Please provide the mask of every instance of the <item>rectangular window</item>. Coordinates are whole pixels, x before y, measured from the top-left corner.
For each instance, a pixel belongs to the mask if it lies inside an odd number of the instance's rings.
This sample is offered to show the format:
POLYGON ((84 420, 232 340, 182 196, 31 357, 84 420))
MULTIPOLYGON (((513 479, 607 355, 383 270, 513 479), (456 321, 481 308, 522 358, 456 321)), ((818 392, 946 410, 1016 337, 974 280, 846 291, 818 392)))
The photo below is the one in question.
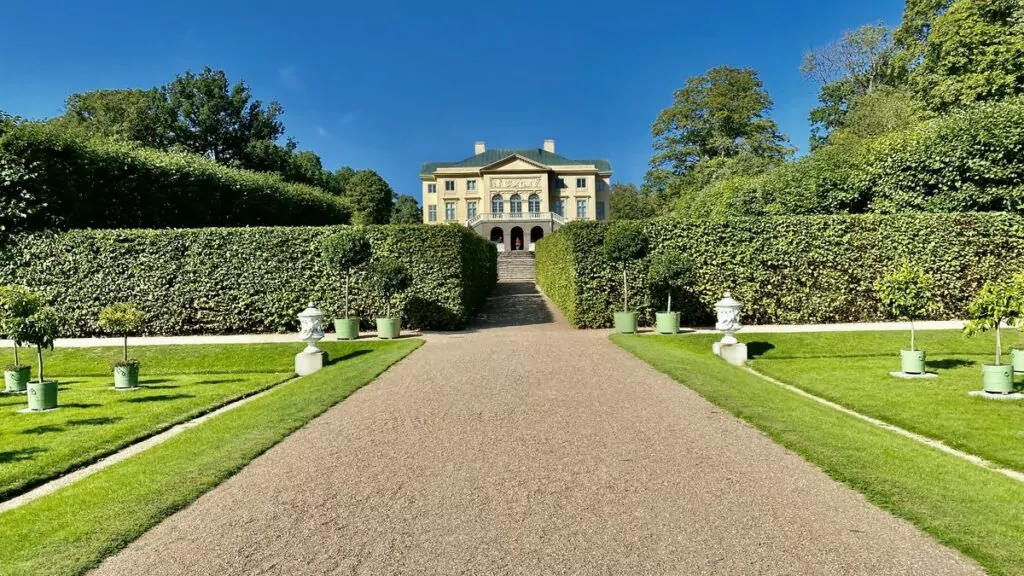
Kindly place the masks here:
POLYGON ((583 199, 577 201, 577 213, 576 215, 577 219, 587 219, 587 200, 583 199))
POLYGON ((446 180, 445 183, 445 190, 448 191, 454 191, 455 189, 455 181, 453 180, 446 180))
POLYGON ((584 189, 587 187, 586 184, 586 178, 577 178, 576 181, 576 188, 579 189, 584 189))
POLYGON ((445 202, 445 217, 446 221, 454 221, 456 218, 456 204, 453 202, 445 202))
POLYGON ((605 181, 601 180, 598 180, 596 184, 596 188, 598 192, 603 192, 607 190, 607 186, 605 181))
POLYGON ((469 220, 477 216, 477 202, 474 201, 467 204, 467 211, 469 220))
POLYGON ((565 199, 560 199, 555 202, 554 210, 557 215, 564 217, 565 215, 565 199))
POLYGON ((476 189, 476 181, 474 180, 468 180, 467 183, 467 190, 470 191, 475 191, 476 189))
POLYGON ((605 201, 596 201, 596 218, 599 220, 603 220, 606 218, 605 211, 605 201))
POLYGON ((427 190, 430 194, 436 193, 436 184, 434 183, 428 183, 427 190))
POLYGON ((428 222, 437 222, 437 209, 436 205, 428 205, 428 222))
POLYGON ((557 181, 557 188, 562 189, 567 188, 566 182, 565 182, 564 178, 558 178, 557 181))

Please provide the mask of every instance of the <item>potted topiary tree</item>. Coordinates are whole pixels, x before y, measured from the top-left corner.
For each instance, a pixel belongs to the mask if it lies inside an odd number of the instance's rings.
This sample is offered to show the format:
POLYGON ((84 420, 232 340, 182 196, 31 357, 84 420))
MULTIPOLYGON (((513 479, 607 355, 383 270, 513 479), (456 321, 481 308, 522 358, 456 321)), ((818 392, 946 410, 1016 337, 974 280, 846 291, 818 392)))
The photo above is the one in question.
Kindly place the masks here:
POLYGON ((139 332, 145 314, 132 304, 126 303, 118 303, 102 309, 99 314, 99 325, 108 333, 123 337, 123 359, 113 364, 114 382, 115 389, 123 390, 138 388, 140 361, 129 358, 128 349, 128 336, 139 332))
POLYGON ((692 285, 694 280, 692 260, 686 255, 675 251, 660 252, 652 258, 648 272, 648 279, 651 289, 665 295, 667 300, 666 312, 656 312, 656 329, 659 334, 674 334, 679 331, 680 323, 680 312, 672 312, 672 305, 673 293, 678 294, 692 285))
POLYGON ((31 376, 31 366, 20 363, 19 348, 26 342, 25 321, 39 310, 42 305, 42 301, 40 297, 26 288, 21 286, 10 285, 0 288, 0 328, 3 332, 14 344, 14 362, 6 367, 4 372, 5 384, 5 392, 24 393, 31 376))
POLYGON ((57 405, 58 382, 54 381, 45 381, 44 376, 43 348, 52 349, 59 330, 59 318, 55 310, 48 306, 43 306, 25 320, 23 327, 24 331, 23 335, 24 341, 36 347, 37 357, 38 381, 28 383, 28 408, 32 411, 38 411, 55 409, 57 405))
POLYGON ((984 332, 995 331, 996 338, 995 357, 995 365, 982 365, 983 385, 984 392, 994 394, 1008 394, 1014 392, 1013 371, 1012 366, 1002 364, 1001 328, 1003 324, 1016 324, 1020 321, 1022 310, 1019 286, 1015 283, 1005 282, 1001 283, 987 282, 968 309, 970 320, 964 328, 965 333, 969 336, 984 332))
POLYGON ((351 308, 350 303, 350 283, 353 270, 369 261, 371 256, 371 246, 362 229, 356 228, 348 228, 336 234, 331 236, 324 241, 323 254, 328 267, 336 273, 344 275, 345 285, 345 306, 344 317, 333 320, 338 340, 350 340, 358 338, 360 321, 358 317, 350 317, 351 308))
POLYGON ((639 225, 634 222, 621 222, 611 226, 604 237, 604 246, 605 254, 609 261, 619 264, 622 273, 623 311, 614 313, 614 325, 617 332, 622 333, 635 333, 637 329, 637 316, 635 312, 629 312, 628 264, 644 257, 647 251, 647 239, 639 225))
POLYGON ((890 314, 899 320, 906 320, 910 322, 910 349, 901 350, 901 371, 905 374, 917 375, 925 373, 925 351, 917 349, 914 321, 924 317, 935 309, 934 295, 935 287, 934 278, 926 273, 922 268, 913 266, 905 260, 899 268, 882 277, 875 285, 877 295, 890 314))
POLYGON ((385 339, 391 339, 396 337, 400 334, 401 326, 401 316, 392 316, 393 298, 400 292, 408 289, 411 284, 411 277, 405 267, 393 258, 374 262, 372 271, 375 286, 382 300, 385 315, 376 319, 378 338, 385 339))

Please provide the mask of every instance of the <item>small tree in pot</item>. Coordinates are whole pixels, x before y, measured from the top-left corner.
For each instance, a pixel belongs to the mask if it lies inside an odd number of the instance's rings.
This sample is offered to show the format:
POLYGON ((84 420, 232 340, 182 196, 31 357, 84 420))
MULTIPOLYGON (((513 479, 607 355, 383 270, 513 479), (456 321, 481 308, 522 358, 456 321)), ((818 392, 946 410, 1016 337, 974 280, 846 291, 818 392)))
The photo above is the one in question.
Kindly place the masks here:
POLYGON ((55 310, 48 306, 43 306, 25 320, 23 327, 24 331, 23 335, 24 341, 36 347, 38 367, 38 380, 28 384, 28 406, 30 410, 35 411, 49 410, 57 407, 58 382, 54 381, 45 381, 44 376, 44 369, 43 348, 53 349, 54 342, 59 332, 59 318, 55 310))
POLYGON ((906 320, 910 322, 910 349, 901 351, 901 371, 905 374, 925 374, 925 352, 917 349, 914 321, 922 318, 936 309, 934 300, 935 284, 934 278, 926 273, 922 268, 913 266, 905 260, 900 267, 880 279, 875 286, 876 293, 890 314, 898 320, 906 320))
POLYGON ((656 312, 656 324, 657 332, 661 334, 674 334, 679 331, 680 321, 680 313, 672 311, 673 294, 679 294, 691 287, 694 281, 692 260, 686 255, 675 251, 660 252, 652 258, 648 272, 648 281, 651 289, 665 295, 667 300, 666 312, 656 312))
POLYGON ((323 256, 329 268, 336 273, 344 275, 345 287, 345 305, 344 318, 334 320, 338 340, 350 340, 359 338, 359 329, 360 319, 350 317, 351 308, 350 303, 350 283, 353 270, 369 261, 371 257, 371 246, 362 229, 358 228, 349 228, 325 239, 323 247, 323 256))
POLYGON ((128 337, 139 332, 145 314, 133 305, 128 303, 117 303, 101 310, 99 314, 99 325, 108 333, 123 337, 123 359, 113 365, 115 389, 133 389, 138 387, 140 362, 129 358, 128 349, 128 337))
POLYGON ((619 265, 622 273, 623 311, 614 313, 614 323, 616 331, 620 333, 635 333, 637 329, 637 316, 635 312, 629 312, 628 267, 630 263, 643 258, 647 252, 647 239, 639 225, 634 222, 622 222, 612 225, 608 230, 604 238, 604 251, 608 260, 619 265))
POLYGON ((27 340, 25 322, 43 306, 42 300, 39 296, 22 286, 9 285, 0 288, 0 328, 3 332, 14 344, 14 363, 6 366, 4 371, 5 385, 5 391, 16 393, 26 392, 31 375, 31 367, 20 362, 19 349, 27 340))
POLYGON ((1012 366, 1002 364, 1001 328, 1003 324, 1016 324, 1020 321, 1022 310, 1022 301, 1019 284, 1015 282, 1005 282, 1001 283, 987 282, 969 307, 970 322, 964 328, 965 335, 972 336, 982 332, 995 331, 996 338, 995 353, 995 364, 982 366, 984 392, 996 394, 1008 394, 1014 392, 1013 371, 1012 366))
POLYGON ((374 263, 372 273, 375 286, 382 301, 384 312, 384 316, 376 319, 378 337, 382 339, 389 339, 397 337, 400 333, 401 327, 401 316, 392 316, 392 312, 394 297, 399 293, 409 288, 412 278, 404 266, 394 259, 385 259, 374 263))

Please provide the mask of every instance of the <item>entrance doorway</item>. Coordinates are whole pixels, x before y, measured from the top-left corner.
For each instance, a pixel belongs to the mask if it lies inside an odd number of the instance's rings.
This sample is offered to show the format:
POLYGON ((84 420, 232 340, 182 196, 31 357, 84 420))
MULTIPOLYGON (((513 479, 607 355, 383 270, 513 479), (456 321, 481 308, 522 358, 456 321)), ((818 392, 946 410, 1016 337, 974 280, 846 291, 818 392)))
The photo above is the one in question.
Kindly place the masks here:
POLYGON ((526 247, 524 241, 524 230, 517 226, 510 231, 511 247, 512 251, 523 251, 526 247))
POLYGON ((531 230, 530 234, 530 238, 529 249, 531 252, 535 251, 536 243, 540 241, 543 237, 544 233, 543 229, 539 226, 534 226, 531 230))
POLYGON ((504 251, 504 234, 502 228, 498 227, 493 227, 490 233, 490 239, 492 243, 496 244, 497 248, 499 252, 504 251))

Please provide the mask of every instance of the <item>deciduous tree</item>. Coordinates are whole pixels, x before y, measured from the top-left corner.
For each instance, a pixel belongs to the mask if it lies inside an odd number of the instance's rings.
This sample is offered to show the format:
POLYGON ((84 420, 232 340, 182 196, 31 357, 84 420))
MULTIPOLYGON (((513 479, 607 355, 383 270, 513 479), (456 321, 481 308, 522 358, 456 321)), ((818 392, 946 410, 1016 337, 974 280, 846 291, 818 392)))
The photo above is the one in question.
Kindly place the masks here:
POLYGON ((406 195, 399 195, 396 200, 392 210, 391 224, 418 224, 422 223, 422 211, 417 201, 414 197, 406 195))
POLYGON ((387 224, 391 218, 394 193, 388 183, 373 170, 363 170, 356 173, 347 183, 345 197, 352 213, 351 220, 353 224, 387 224))

